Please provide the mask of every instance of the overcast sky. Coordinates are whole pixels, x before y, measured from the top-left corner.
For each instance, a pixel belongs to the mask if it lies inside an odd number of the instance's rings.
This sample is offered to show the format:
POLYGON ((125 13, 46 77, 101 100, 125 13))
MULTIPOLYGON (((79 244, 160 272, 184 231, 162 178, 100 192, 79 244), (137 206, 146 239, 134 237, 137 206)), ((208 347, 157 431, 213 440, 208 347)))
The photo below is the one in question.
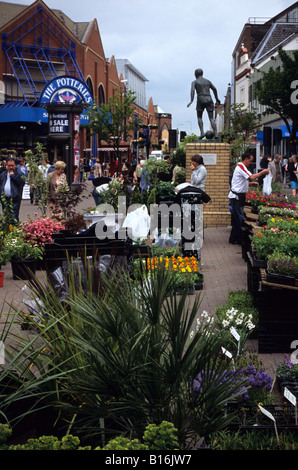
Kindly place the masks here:
MULTIPOLYGON (((218 90, 219 99, 223 102, 231 76, 232 52, 245 24, 250 17, 269 19, 296 2, 289 0, 215 0, 207 5, 207 0, 152 0, 148 1, 130 0, 46 0, 45 2, 49 8, 60 9, 75 22, 97 20, 106 58, 113 56, 117 59, 127 59, 147 78, 146 89, 146 100, 152 97, 154 105, 159 105, 163 112, 172 114, 172 127, 199 134, 196 117, 195 100, 191 107, 187 108, 190 98, 190 85, 194 77, 194 69, 203 68, 204 76, 212 81, 218 90)), ((11 2, 30 6, 34 1, 26 0, 20 1, 16 0, 11 2)))

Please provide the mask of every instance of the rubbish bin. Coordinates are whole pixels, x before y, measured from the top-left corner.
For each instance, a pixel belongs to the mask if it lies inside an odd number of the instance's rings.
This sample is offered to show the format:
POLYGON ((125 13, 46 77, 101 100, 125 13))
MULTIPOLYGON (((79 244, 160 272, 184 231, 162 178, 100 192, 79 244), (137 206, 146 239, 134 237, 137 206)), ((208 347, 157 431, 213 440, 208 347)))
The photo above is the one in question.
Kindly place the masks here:
POLYGON ((202 193, 194 192, 188 191, 190 192, 184 192, 180 195, 181 213, 181 238, 182 254, 185 256, 195 256, 199 261, 201 258, 201 248, 203 240, 203 197, 202 193))

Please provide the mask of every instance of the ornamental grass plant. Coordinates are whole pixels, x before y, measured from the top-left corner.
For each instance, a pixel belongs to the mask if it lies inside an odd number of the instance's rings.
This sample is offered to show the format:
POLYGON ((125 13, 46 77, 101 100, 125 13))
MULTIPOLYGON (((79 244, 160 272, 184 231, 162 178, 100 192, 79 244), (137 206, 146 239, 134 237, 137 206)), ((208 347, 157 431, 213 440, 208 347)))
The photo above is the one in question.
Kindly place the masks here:
MULTIPOLYGON (((110 438, 122 435, 131 438, 141 438, 147 425, 164 421, 171 422, 178 431, 179 448, 195 448, 199 439, 225 427, 232 418, 224 413, 225 403, 238 395, 241 382, 232 377, 223 382, 216 377, 233 365, 220 353, 226 337, 224 333, 220 338, 212 324, 203 324, 191 335, 200 304, 200 295, 189 305, 186 290, 182 296, 176 296, 173 290, 173 271, 164 269, 152 270, 147 277, 134 280, 125 272, 110 271, 110 275, 98 276, 98 272, 84 260, 86 282, 85 287, 75 282, 75 276, 69 275, 67 282, 67 295, 61 296, 48 280, 34 280, 28 283, 30 304, 35 303, 36 311, 30 310, 24 305, 18 308, 11 305, 9 315, 2 314, 1 340, 9 345, 6 352, 7 361, 5 367, 1 366, 0 380, 18 377, 19 386, 2 390, 1 415, 5 416, 11 404, 16 403, 21 405, 29 396, 34 404, 31 409, 25 408, 23 414, 27 415, 45 407, 49 409, 56 415, 57 421, 68 433, 77 434, 84 444, 95 439, 102 445, 110 438), (195 377, 201 372, 212 370, 212 381, 206 374, 204 384, 204 393, 194 394, 193 386, 195 377), (26 321, 29 330, 23 331, 17 325, 26 321)), ((72 267, 71 261, 68 271, 71 275, 72 267)))

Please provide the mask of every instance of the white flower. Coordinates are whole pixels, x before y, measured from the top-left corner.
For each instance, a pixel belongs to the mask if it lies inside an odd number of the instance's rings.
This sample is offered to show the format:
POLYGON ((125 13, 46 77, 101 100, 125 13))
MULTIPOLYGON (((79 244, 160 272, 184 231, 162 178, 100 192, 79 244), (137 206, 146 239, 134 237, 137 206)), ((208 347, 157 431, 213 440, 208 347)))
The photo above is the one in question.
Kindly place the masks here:
POLYGON ((204 310, 201 315, 203 318, 206 317, 208 317, 208 312, 204 310))
POLYGON ((222 325, 225 327, 229 326, 229 322, 227 320, 223 320, 222 325))
POLYGON ((251 322, 247 322, 247 327, 250 331, 251 330, 255 328, 255 325, 251 322))

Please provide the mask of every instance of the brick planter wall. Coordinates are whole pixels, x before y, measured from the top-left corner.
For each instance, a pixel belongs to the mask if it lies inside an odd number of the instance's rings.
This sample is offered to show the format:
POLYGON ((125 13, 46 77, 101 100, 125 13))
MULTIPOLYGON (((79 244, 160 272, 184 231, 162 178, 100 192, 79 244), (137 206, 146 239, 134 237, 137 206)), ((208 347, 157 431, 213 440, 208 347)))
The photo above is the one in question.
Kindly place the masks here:
POLYGON ((190 168, 191 162, 191 157, 196 154, 202 155, 204 160, 205 166, 207 170, 207 178, 205 190, 207 194, 211 197, 211 201, 204 206, 204 227, 213 226, 229 226, 231 222, 231 218, 228 206, 229 206, 228 195, 230 187, 229 184, 230 162, 230 145, 225 143, 208 142, 204 143, 191 143, 186 145, 186 181, 190 183, 191 177, 191 172, 190 168))

